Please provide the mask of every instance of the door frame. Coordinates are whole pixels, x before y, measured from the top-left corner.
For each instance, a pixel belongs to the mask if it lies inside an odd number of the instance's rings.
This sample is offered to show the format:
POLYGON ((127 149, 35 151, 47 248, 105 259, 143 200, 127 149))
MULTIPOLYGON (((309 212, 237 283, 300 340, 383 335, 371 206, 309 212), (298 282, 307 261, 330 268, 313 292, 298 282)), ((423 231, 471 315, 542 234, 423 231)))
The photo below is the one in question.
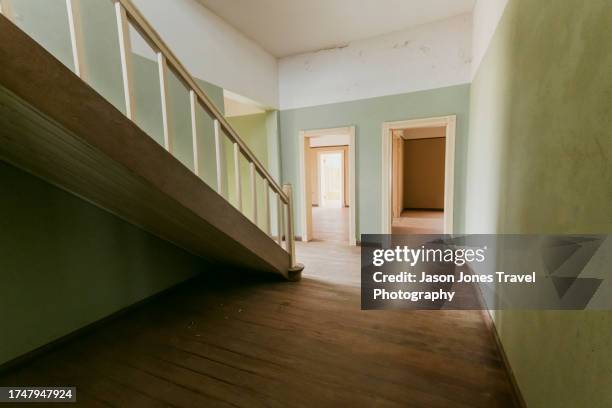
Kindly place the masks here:
POLYGON ((397 121, 383 122, 382 129, 382 169, 381 192, 382 192, 381 231, 384 234, 391 234, 392 228, 392 135, 393 130, 425 128, 432 127, 445 127, 446 131, 445 150, 445 174, 444 209, 444 234, 453 234, 454 204, 454 171, 456 124, 456 115, 450 115, 448 116, 397 121))
POLYGON ((403 169, 404 161, 404 145, 405 139, 397 135, 396 136, 392 130, 393 137, 391 142, 392 144, 392 167, 393 165, 392 174, 392 218, 397 214, 400 215, 403 208, 402 206, 404 193, 403 189, 404 183, 404 173, 399 169, 403 169), (396 140, 397 142, 397 151, 396 148, 396 140))
POLYGON ((301 239, 305 242, 312 240, 312 194, 311 177, 306 177, 306 160, 305 156, 306 146, 310 137, 316 137, 343 134, 349 135, 348 152, 348 158, 349 162, 348 166, 349 200, 349 245, 356 246, 356 194, 355 181, 356 177, 355 148, 355 126, 345 126, 347 127, 326 128, 322 129, 300 130, 298 135, 299 161, 300 196, 299 203, 300 213, 301 239))

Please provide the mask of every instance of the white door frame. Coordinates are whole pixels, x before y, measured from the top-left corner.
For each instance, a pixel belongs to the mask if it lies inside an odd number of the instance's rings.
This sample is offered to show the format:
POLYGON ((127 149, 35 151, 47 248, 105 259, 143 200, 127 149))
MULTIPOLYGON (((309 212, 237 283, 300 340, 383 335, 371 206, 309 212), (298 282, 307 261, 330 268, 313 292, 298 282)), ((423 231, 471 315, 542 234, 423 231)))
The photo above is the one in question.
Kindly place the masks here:
POLYGON ((392 218, 392 130, 434 127, 446 127, 445 154, 445 182, 444 205, 444 234, 453 234, 454 194, 454 169, 455 147, 456 125, 456 115, 449 116, 388 122, 384 122, 382 128, 382 181, 381 185, 382 195, 382 215, 381 222, 383 234, 391 234, 392 218))
POLYGON ((355 126, 308 130, 301 130, 298 137, 300 190, 301 194, 299 203, 300 213, 301 236, 302 241, 309 242, 312 238, 312 198, 310 182, 311 177, 306 177, 306 168, 305 145, 310 137, 316 137, 343 134, 348 134, 349 138, 348 148, 349 172, 348 182, 349 186, 349 245, 356 246, 356 223, 355 219, 356 215, 355 182, 356 169, 355 156, 355 126))

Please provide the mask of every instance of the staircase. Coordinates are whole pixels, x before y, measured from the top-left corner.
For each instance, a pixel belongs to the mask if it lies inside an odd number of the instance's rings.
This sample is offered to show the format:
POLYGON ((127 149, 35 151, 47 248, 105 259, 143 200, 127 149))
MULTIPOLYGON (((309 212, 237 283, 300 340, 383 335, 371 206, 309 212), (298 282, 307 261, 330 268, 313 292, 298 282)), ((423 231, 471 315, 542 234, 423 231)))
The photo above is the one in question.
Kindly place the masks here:
POLYGON ((11 0, 0 1, 0 158, 40 177, 150 232, 214 263, 279 274, 289 280, 299 280, 303 266, 296 262, 293 226, 292 186, 286 184, 281 188, 230 125, 208 96, 129 0, 109 0, 114 10, 120 62, 124 107, 123 112, 96 91, 90 83, 84 61, 85 54, 78 0, 66 0, 67 28, 70 34, 71 66, 62 62, 13 23, 11 0), (158 143, 136 123, 137 102, 134 96, 134 79, 130 34, 132 30, 138 32, 155 53, 158 73, 163 143, 158 143), (171 100, 168 96, 169 74, 176 76, 188 91, 191 125, 193 169, 185 165, 176 157, 175 138, 171 124, 171 100), (215 152, 216 183, 207 184, 201 174, 199 153, 203 148, 215 152), (213 144, 203 146, 202 127, 196 119, 203 114, 213 122, 213 144), (228 165, 223 146, 232 146, 234 178, 228 181, 228 165), (247 160, 249 171, 248 180, 241 180, 240 160, 247 160), (244 208, 242 187, 245 182, 249 187, 249 208, 244 208), (233 189, 234 203, 229 200, 229 189, 233 189), (256 187, 263 181, 263 192, 256 187))

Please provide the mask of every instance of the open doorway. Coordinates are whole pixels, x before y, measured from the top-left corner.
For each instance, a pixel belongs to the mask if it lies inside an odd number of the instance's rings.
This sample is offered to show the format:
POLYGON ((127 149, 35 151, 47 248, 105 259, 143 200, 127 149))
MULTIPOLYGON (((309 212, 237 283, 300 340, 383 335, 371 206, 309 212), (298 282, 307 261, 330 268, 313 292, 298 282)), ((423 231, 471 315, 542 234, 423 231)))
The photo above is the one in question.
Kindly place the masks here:
POLYGON ((347 156, 348 150, 348 144, 336 144, 348 142, 348 137, 342 138, 345 140, 334 140, 328 136, 309 138, 309 144, 310 166, 307 165, 306 173, 310 175, 311 182, 312 210, 312 239, 316 240, 348 243, 349 239, 348 231, 349 227, 349 207, 348 200, 345 201, 345 191, 348 187, 347 172, 345 172, 345 164, 348 164, 347 156))
POLYGON ((390 122, 383 124, 383 178, 382 182, 383 198, 383 233, 404 234, 433 234, 452 233, 453 207, 454 153, 455 116, 448 117, 390 122))
MULTIPOLYGON (((318 205, 322 208, 339 208, 348 207, 344 200, 344 190, 346 185, 344 177, 344 151, 338 150, 339 151, 318 152, 317 168, 319 185, 318 191, 319 199, 318 205)), ((348 217, 346 217, 345 223, 348 227, 348 217)), ((342 218, 345 218, 343 214, 342 218)))
POLYGON ((302 237, 302 241, 330 241, 355 245, 354 172, 354 127, 327 129, 300 132, 300 171, 302 190, 302 198, 300 204, 302 237))
POLYGON ((405 129, 396 129, 392 131, 392 153, 392 234, 442 234, 444 230, 443 224, 444 204, 444 179, 446 132, 444 127, 433 127, 429 128, 405 129))

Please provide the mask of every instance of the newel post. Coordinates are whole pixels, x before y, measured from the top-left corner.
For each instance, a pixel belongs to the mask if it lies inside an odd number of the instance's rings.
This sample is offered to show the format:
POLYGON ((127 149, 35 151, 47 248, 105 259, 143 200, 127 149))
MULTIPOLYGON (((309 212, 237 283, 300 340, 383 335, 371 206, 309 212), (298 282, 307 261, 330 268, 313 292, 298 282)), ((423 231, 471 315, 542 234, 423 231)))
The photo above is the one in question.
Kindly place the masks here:
POLYGON ((287 250, 289 252, 291 265, 288 272, 288 279, 294 281, 301 279, 301 273, 304 268, 304 264, 297 263, 296 257, 295 244, 294 222, 293 201, 293 193, 291 184, 284 184, 282 187, 283 191, 288 198, 287 209, 286 234, 287 250))

